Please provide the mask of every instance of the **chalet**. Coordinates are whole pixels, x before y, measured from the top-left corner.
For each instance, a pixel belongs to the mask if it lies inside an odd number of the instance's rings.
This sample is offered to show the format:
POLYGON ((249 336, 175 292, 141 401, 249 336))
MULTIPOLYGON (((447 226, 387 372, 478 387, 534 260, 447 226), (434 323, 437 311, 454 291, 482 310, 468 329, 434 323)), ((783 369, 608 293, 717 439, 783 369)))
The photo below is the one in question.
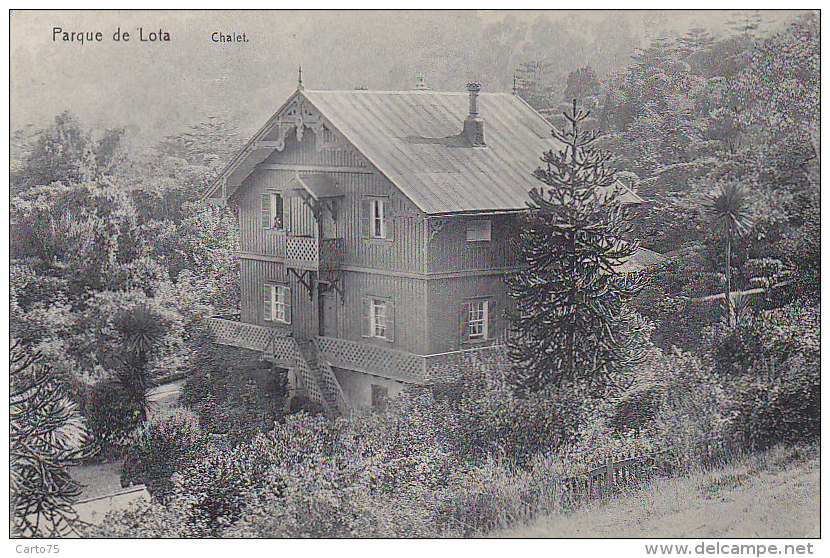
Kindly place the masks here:
MULTIPOLYGON (((305 91, 300 80, 297 90, 231 161, 204 195, 205 199, 229 204, 239 216, 241 276, 241 319, 211 319, 218 342, 262 351, 264 358, 288 369, 295 387, 331 410, 342 410, 352 405, 377 407, 408 384, 433 382, 450 361, 468 352, 491 350, 505 330, 507 298, 503 276, 517 265, 510 245, 517 213, 527 209, 528 191, 539 184, 532 174, 543 151, 556 147, 547 121, 516 95, 481 93, 479 84, 469 83, 466 92, 433 92, 421 86, 412 91, 305 91)), ((642 201, 631 190, 622 199, 629 204, 642 201)))

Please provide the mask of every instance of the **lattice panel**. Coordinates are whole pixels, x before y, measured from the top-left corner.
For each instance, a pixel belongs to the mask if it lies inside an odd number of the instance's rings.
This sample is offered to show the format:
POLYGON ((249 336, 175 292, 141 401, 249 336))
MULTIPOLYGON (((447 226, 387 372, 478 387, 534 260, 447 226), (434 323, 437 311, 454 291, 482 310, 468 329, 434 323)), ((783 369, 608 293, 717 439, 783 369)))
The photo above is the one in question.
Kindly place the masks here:
POLYGON ((386 349, 369 345, 365 345, 339 339, 320 337, 316 339, 322 354, 333 366, 365 372, 389 378, 414 383, 420 383, 424 377, 424 357, 408 353, 386 349))
POLYGON ((349 407, 348 402, 342 388, 333 372, 327 359, 320 349, 319 343, 315 338, 314 343, 314 348, 317 352, 318 358, 318 365, 324 390, 330 397, 341 413, 346 413, 349 407))
POLYGON ((269 345, 264 351, 264 356, 273 361, 286 367, 294 367, 297 359, 300 357, 295 340, 291 337, 274 337, 269 345))
POLYGON ((315 271, 320 268, 318 243, 316 239, 312 237, 287 236, 286 239, 286 265, 298 269, 310 270, 315 271))
POLYGON ((273 336, 278 335, 277 330, 262 326, 218 318, 209 318, 207 323, 209 328, 214 334, 218 343, 229 345, 260 351, 264 351, 273 336))
POLYGON ((298 358, 296 361, 296 371, 300 378, 305 388, 307 396, 314 402, 322 405, 326 408, 328 408, 328 403, 325 399, 319 384, 313 372, 303 358, 298 358))

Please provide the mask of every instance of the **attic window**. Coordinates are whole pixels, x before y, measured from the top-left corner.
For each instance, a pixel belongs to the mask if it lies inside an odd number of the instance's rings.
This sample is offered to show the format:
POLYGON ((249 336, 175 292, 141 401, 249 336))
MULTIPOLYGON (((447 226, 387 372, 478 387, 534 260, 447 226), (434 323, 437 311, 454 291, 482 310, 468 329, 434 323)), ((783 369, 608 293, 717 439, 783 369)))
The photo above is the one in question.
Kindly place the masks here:
POLYGON ((491 220, 487 219, 482 219, 480 220, 472 220, 466 222, 466 236, 467 242, 472 242, 491 241, 491 220))

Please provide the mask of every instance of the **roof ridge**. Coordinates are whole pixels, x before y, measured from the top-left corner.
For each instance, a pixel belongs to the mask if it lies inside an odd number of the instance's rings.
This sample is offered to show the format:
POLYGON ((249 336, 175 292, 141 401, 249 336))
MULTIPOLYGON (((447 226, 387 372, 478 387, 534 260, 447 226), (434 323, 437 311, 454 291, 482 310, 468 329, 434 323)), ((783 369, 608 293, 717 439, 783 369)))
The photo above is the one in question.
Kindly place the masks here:
MULTIPOLYGON (((470 93, 463 91, 448 91, 426 90, 368 90, 356 89, 352 90, 348 89, 305 89, 304 93, 341 93, 364 94, 401 94, 426 95, 430 94, 451 95, 468 96, 470 93)), ((481 92, 478 96, 507 96, 512 97, 512 93, 500 92, 481 92)))

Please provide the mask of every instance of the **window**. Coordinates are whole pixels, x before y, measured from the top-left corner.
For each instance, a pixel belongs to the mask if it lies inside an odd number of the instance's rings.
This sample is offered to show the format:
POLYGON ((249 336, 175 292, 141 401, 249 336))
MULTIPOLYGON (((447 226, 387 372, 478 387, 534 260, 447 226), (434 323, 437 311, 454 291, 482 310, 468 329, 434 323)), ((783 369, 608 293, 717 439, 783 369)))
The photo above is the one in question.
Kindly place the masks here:
POLYGON ((375 198, 371 200, 371 213, 370 234, 371 238, 384 239, 386 238, 385 214, 385 206, 386 204, 384 200, 375 198))
POLYGON ((371 387, 371 406, 373 410, 382 411, 386 409, 388 398, 388 387, 372 384, 371 387))
POLYGON ((264 320, 269 321, 287 324, 291 324, 291 292, 289 287, 285 285, 271 284, 265 284, 264 289, 264 320))
POLYGON ((285 205, 283 197, 279 193, 273 192, 263 192, 262 197, 261 208, 263 228, 279 230, 285 228, 285 205))
POLYGON ((385 338, 387 330, 387 305, 386 301, 375 299, 372 300, 371 321, 371 329, 373 337, 385 338))
POLYGON ((487 302, 483 300, 468 302, 468 336, 471 341, 486 339, 487 325, 487 302))
POLYGON ((389 198, 384 196, 367 196, 362 199, 361 208, 361 237, 372 240, 383 240, 389 242, 394 241, 394 212, 389 198))
POLYGON ((487 219, 482 220, 472 220, 466 222, 466 238, 468 242, 489 241, 491 240, 491 220, 487 219))
POLYGON ((365 325, 363 335, 365 337, 383 339, 387 341, 393 341, 394 327, 394 306, 391 300, 370 296, 363 299, 365 325))
POLYGON ((495 309, 495 302, 491 299, 477 299, 464 302, 462 309, 462 342, 469 343, 481 342, 493 338, 495 334, 495 324, 496 320, 495 309))

